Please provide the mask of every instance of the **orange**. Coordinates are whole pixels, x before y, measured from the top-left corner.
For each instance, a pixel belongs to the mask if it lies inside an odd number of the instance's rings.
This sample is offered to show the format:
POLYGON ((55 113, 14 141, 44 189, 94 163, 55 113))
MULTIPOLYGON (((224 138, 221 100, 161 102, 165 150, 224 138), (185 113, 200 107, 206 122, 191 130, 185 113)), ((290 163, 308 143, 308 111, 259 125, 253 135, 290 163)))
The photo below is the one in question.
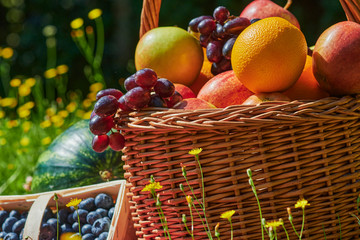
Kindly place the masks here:
POLYGON ((294 84, 301 74, 305 64, 307 52, 307 47, 306 40, 302 32, 295 26, 283 18, 277 17, 269 17, 256 22, 245 29, 238 37, 235 42, 232 50, 231 61, 234 72, 238 79, 250 90, 255 93, 264 92, 280 92, 289 88, 294 84))
POLYGON ((204 59, 200 73, 197 78, 190 86, 191 90, 197 95, 200 90, 205 84, 205 83, 213 77, 215 76, 211 73, 211 70, 212 62, 209 61, 206 56, 206 48, 203 48, 204 59))
POLYGON ((158 77, 166 78, 174 83, 180 83, 189 86, 193 83, 199 74, 203 63, 203 52, 199 42, 195 37, 185 30, 178 27, 158 27, 147 32, 140 40, 137 45, 135 52, 135 65, 137 70, 145 68, 151 68, 157 73, 158 77))
POLYGON ((321 89, 319 84, 316 79, 313 73, 312 66, 312 58, 311 56, 307 56, 305 66, 302 73, 300 77, 293 86, 284 92, 282 93, 287 96, 292 100, 316 100, 330 96, 328 95, 330 94, 321 89))

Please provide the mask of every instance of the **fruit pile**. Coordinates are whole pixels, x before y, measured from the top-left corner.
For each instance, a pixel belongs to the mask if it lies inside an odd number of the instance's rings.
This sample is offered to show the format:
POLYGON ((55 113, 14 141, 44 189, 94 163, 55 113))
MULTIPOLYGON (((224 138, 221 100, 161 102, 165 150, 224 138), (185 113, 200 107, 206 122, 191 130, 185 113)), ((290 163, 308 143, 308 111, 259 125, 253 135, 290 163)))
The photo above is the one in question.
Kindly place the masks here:
MULTIPOLYGON (((60 239, 65 240, 73 235, 79 233, 78 214, 80 219, 81 239, 86 240, 92 240, 96 239, 101 240, 106 240, 115 208, 112 197, 104 193, 100 193, 95 198, 89 197, 80 202, 78 211, 75 211, 74 208, 64 208, 59 210, 59 231, 60 239)), ((28 213, 27 211, 20 213, 16 210, 6 211, 1 209, 0 214, 0 238, 6 240, 16 240, 23 239, 23 233, 26 220, 28 213)), ((57 233, 57 214, 53 212, 50 208, 46 208, 43 216, 39 239, 42 240, 49 240, 56 239, 57 233)))

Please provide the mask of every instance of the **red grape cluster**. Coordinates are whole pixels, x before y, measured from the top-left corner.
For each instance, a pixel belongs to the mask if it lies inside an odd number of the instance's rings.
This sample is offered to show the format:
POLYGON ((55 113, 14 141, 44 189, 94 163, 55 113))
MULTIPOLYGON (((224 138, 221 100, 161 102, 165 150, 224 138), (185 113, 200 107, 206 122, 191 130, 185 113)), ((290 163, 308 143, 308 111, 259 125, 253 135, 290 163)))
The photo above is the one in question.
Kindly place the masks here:
POLYGON ((230 60, 232 48, 237 37, 241 32, 253 22, 257 20, 250 21, 248 18, 231 16, 229 10, 223 6, 219 6, 214 11, 212 16, 200 16, 191 20, 189 23, 189 29, 194 32, 199 32, 200 34, 199 40, 202 47, 206 48, 206 54, 209 61, 212 62, 211 72, 215 75, 228 70, 232 69, 230 60))
POLYGON ((122 111, 140 110, 146 107, 153 107, 170 108, 183 99, 181 95, 176 91, 173 83, 164 78, 158 78, 156 73, 152 69, 146 68, 138 71, 125 80, 124 85, 127 91, 124 95, 121 91, 112 88, 99 91, 96 96, 97 102, 95 103, 93 112, 90 118, 89 127, 91 132, 95 135, 92 142, 92 147, 95 152, 104 152, 109 145, 113 150, 118 151, 122 150, 125 144, 125 139, 121 133, 113 130, 115 126, 113 117, 119 109, 122 111))

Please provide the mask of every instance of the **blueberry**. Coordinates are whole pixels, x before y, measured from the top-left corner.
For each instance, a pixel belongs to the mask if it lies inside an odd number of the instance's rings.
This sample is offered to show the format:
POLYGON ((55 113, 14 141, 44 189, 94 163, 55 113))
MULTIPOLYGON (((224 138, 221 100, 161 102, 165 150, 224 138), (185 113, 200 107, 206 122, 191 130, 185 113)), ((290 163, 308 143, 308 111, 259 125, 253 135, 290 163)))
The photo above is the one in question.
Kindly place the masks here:
POLYGON ((70 224, 66 223, 65 223, 60 226, 61 232, 61 233, 72 232, 73 232, 72 227, 70 224))
POLYGON ((14 218, 20 219, 21 218, 21 214, 16 210, 11 210, 9 214, 9 217, 16 217, 14 218))
POLYGON ((115 207, 113 207, 109 209, 108 214, 108 216, 111 220, 114 214, 115 208, 115 207))
POLYGON ((103 217, 103 220, 109 222, 107 223, 111 224, 111 221, 109 217, 103 217))
POLYGON ((0 231, 0 239, 3 239, 7 233, 2 231, 1 233, 0 231))
POLYGON ((43 223, 40 229, 40 231, 39 240, 50 240, 55 237, 56 233, 56 229, 51 226, 51 225, 47 223, 43 223))
POLYGON ((91 233, 87 233, 82 236, 82 240, 95 240, 95 235, 94 235, 91 233))
POLYGON ((110 223, 102 218, 97 220, 96 220, 93 225, 92 228, 92 232, 95 236, 99 236, 102 232, 109 231, 110 225, 110 223))
POLYGON ((108 216, 108 210, 101 208, 97 208, 96 211, 97 212, 103 217, 108 216))
POLYGON ((84 224, 86 223, 86 219, 88 214, 88 211, 83 209, 79 209, 73 213, 73 218, 74 222, 77 222, 78 220, 78 216, 80 220, 80 223, 84 224))
POLYGON ((111 196, 107 194, 103 193, 99 193, 95 198, 95 204, 97 208, 100 208, 109 209, 113 206, 114 206, 113 200, 111 196))
POLYGON ((1 210, 0 213, 0 226, 4 223, 7 218, 8 218, 9 214, 7 211, 3 210, 1 210))
POLYGON ((22 229, 19 235, 19 239, 22 240, 23 238, 24 229, 22 229))
POLYGON ((67 222, 67 218, 69 214, 69 211, 66 209, 60 209, 58 213, 59 217, 59 221, 62 225, 62 223, 66 223, 67 222))
POLYGON ((56 229, 57 229, 57 219, 55 218, 51 218, 47 220, 47 223, 56 229))
POLYGON ((73 214, 71 213, 69 213, 67 217, 67 219, 66 223, 70 224, 71 226, 74 222, 73 214))
POLYGON ((19 240, 19 238, 17 234, 12 232, 8 233, 7 233, 4 238, 4 240, 19 240))
POLYGON ((101 214, 95 211, 93 211, 91 212, 87 215, 86 221, 90 224, 92 225, 96 220, 102 218, 102 216, 100 215, 101 214))
POLYGON ((91 197, 89 198, 87 198, 80 202, 79 207, 79 209, 83 209, 88 211, 89 212, 95 210, 96 206, 95 205, 95 199, 91 197))
POLYGON ((108 232, 104 232, 100 234, 98 238, 100 239, 98 240, 106 240, 108 236, 108 232))
POLYGON ((81 229, 81 232, 84 236, 84 234, 91 233, 91 231, 92 225, 90 224, 87 224, 83 225, 81 229))
POLYGON ((26 219, 21 219, 17 221, 17 223, 16 221, 12 227, 12 232, 17 233, 15 234, 20 234, 21 230, 23 229, 25 225, 26 219))
MULTIPOLYGON (((79 232, 79 226, 78 222, 74 222, 72 225, 72 230, 75 232, 79 232)), ((84 224, 81 223, 80 228, 81 229, 84 224)))
POLYGON ((18 219, 14 217, 8 217, 5 221, 2 226, 2 230, 6 232, 6 233, 10 233, 12 230, 12 228, 16 221, 17 223, 18 219))
POLYGON ((43 219, 42 218, 43 222, 47 222, 46 221, 51 218, 55 218, 56 217, 52 210, 50 208, 46 208, 44 212, 43 219))
POLYGON ((22 213, 20 218, 22 219, 26 219, 28 215, 28 212, 26 211, 22 213))

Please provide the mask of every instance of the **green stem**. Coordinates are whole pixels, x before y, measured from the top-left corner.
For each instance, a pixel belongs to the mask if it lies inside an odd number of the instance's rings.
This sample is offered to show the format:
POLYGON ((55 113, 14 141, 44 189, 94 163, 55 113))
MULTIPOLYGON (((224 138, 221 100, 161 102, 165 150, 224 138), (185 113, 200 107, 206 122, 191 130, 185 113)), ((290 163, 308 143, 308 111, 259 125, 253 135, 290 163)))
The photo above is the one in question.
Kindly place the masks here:
POLYGON ((93 66, 97 69, 101 67, 102 57, 103 57, 104 45, 104 29, 103 22, 101 17, 99 17, 95 19, 96 26, 97 42, 96 50, 94 60, 93 66))
POLYGON ((231 240, 233 240, 233 227, 232 222, 230 217, 229 219, 231 230, 231 240))
MULTIPOLYGON (((250 182, 249 180, 251 186, 257 202, 259 211, 260 219, 260 223, 262 220, 262 212, 260 203, 257 193, 255 186, 253 183, 253 181, 252 177, 248 177, 250 178, 250 182)), ((264 228, 265 228, 261 223, 261 230, 262 236, 262 240, 264 240, 264 228)))
POLYGON ((342 234, 341 223, 339 215, 337 213, 339 224, 339 229, 340 227, 339 231, 340 235, 340 240, 342 240, 342 234))
POLYGON ((276 227, 274 229, 275 240, 277 240, 277 236, 276 227))
POLYGON ((193 235, 194 225, 193 214, 192 213, 191 204, 187 204, 189 205, 189 209, 191 218, 191 234, 193 240, 194 238, 194 233, 193 235))
POLYGON ((54 68, 56 67, 56 39, 53 37, 51 37, 46 40, 47 52, 47 69, 54 68))
POLYGON ((57 217, 57 240, 59 240, 59 210, 58 201, 56 198, 56 203, 57 217))
POLYGON ((289 236, 284 224, 282 224, 282 226, 287 237, 287 240, 289 240, 289 236))
POLYGON ((290 222, 295 233, 300 240, 300 235, 298 233, 295 228, 295 226, 294 226, 292 221, 290 221, 290 222))
POLYGON ((323 229, 324 236, 324 240, 326 240, 326 235, 324 227, 324 225, 322 225, 323 229))
POLYGON ((304 207, 302 208, 303 212, 302 219, 303 217, 302 221, 302 225, 300 235, 299 240, 303 239, 302 238, 303 231, 305 222, 305 208, 304 207))
POLYGON ((78 221, 79 227, 78 225, 79 229, 79 235, 82 236, 81 233, 80 219, 78 211, 78 208, 76 208, 77 215, 78 219, 78 221))
POLYGON ((155 205, 157 209, 159 217, 160 217, 160 221, 162 225, 164 232, 164 234, 165 238, 167 233, 169 235, 169 239, 171 239, 171 238, 168 232, 168 229, 165 217, 164 218, 164 214, 162 210, 161 206, 157 206, 157 204, 156 204, 158 200, 154 190, 152 190, 151 193, 153 197, 153 198, 155 201, 155 205))

